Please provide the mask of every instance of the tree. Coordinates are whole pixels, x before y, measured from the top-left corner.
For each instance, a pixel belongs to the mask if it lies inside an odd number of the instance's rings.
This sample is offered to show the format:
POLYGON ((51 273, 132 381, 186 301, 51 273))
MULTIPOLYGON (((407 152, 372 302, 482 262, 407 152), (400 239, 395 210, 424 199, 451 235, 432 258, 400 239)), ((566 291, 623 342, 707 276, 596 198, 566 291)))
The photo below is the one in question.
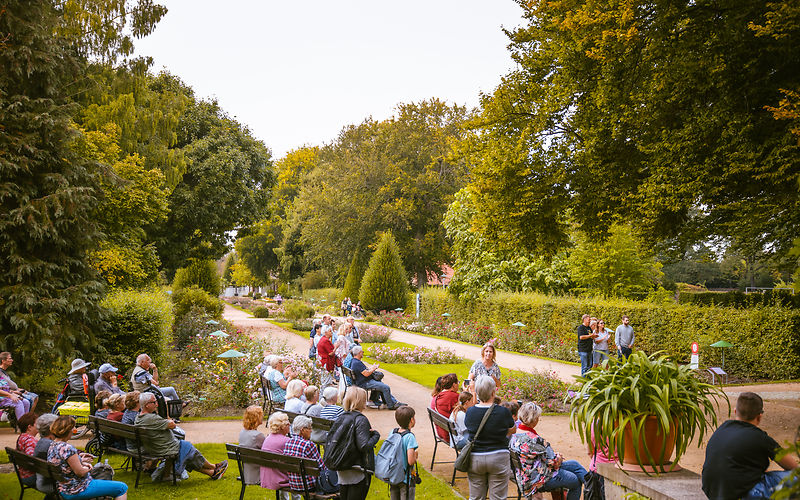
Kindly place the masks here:
POLYGON ((61 19, 50 1, 8 0, 0 9, 0 75, 0 188, 0 300, 0 349, 13 351, 21 370, 27 372, 78 352, 86 353, 95 340, 92 333, 100 328, 103 286, 97 272, 88 264, 88 256, 99 240, 98 225, 92 218, 92 208, 97 203, 98 183, 93 162, 76 154, 73 146, 80 133, 71 124, 72 107, 68 95, 70 85, 79 79, 85 63, 72 52, 67 40, 56 34, 61 19))
POLYGON ((364 250, 359 250, 354 253, 349 268, 342 293, 342 299, 349 297, 354 304, 359 301, 359 292, 363 277, 369 262, 367 258, 369 254, 364 250))
POLYGON ((173 283, 173 291, 175 291, 195 285, 202 289, 207 293, 214 297, 219 296, 221 289, 221 279, 217 273, 216 264, 213 260, 205 260, 195 259, 190 261, 188 266, 177 270, 173 283))
POLYGON ((408 285, 407 277, 397 244, 391 233, 387 232, 381 235, 377 247, 370 260, 362 281, 358 296, 365 309, 377 311, 382 310, 391 310, 399 307, 404 309, 407 305, 408 285))
POLYGON ((631 222, 646 244, 682 251, 687 244, 719 237, 746 242, 744 235, 757 234, 757 245, 785 253, 800 227, 800 158, 791 120, 776 121, 765 106, 777 106, 784 90, 800 88, 800 24, 786 23, 780 37, 761 36, 748 24, 762 24, 779 4, 762 0, 743 5, 705 0, 694 2, 529 2, 518 0, 528 25, 507 32, 517 69, 506 75, 494 93, 483 98, 481 113, 461 150, 471 169, 473 186, 487 235, 500 244, 553 255, 568 242, 571 221, 585 233, 605 236, 616 222, 631 222))
POLYGON ((319 147, 303 147, 288 152, 284 158, 276 161, 275 166, 277 176, 272 196, 273 215, 284 217, 299 193, 303 177, 315 169, 318 164, 319 147))
POLYGON ((236 286, 236 282, 233 278, 233 267, 237 260, 236 253, 232 251, 227 257, 225 261, 225 265, 223 271, 222 282, 224 286, 236 286))
POLYGON ((591 238, 579 234, 574 248, 568 259, 568 264, 572 278, 585 291, 603 296, 613 296, 635 298, 642 298, 659 283, 662 276, 661 264, 656 262, 654 257, 646 253, 632 232, 630 226, 614 225, 610 230, 608 238, 604 241, 591 238))
POLYGON ((272 274, 278 271, 280 263, 276 250, 280 242, 282 228, 279 219, 275 216, 262 220, 247 229, 242 231, 235 244, 237 254, 247 267, 259 281, 266 283, 272 279, 272 274))

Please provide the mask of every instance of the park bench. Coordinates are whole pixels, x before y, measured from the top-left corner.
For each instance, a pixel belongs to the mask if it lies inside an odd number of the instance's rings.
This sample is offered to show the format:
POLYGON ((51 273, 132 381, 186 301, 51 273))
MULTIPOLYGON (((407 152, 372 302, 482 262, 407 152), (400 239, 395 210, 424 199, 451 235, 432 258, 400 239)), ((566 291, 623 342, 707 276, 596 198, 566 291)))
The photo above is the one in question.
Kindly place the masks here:
POLYGON ((339 493, 325 494, 313 492, 307 480, 307 476, 317 477, 321 474, 318 461, 305 458, 293 457, 252 448, 242 447, 227 442, 226 447, 228 460, 236 460, 239 470, 239 475, 238 479, 241 483, 240 500, 244 498, 245 489, 248 485, 244 479, 244 464, 251 464, 286 472, 301 474, 303 485, 303 491, 293 491, 287 488, 276 491, 276 500, 280 500, 280 491, 290 491, 295 494, 302 494, 306 500, 326 500, 339 498, 339 493))
MULTIPOLYGON (((331 420, 319 417, 304 415, 312 419, 312 436, 319 433, 315 431, 320 431, 322 436, 327 436, 327 434, 330 430, 334 422, 331 420)), ((280 409, 275 409, 274 412, 282 412, 288 416, 290 423, 294 421, 295 417, 301 414, 280 409)), ((324 441, 317 441, 312 439, 319 448, 321 444, 324 444, 324 441)))
POLYGON ((138 488, 141 474, 145 461, 152 461, 163 460, 172 465, 172 479, 173 485, 177 484, 177 478, 176 469, 178 454, 170 455, 156 455, 145 452, 144 443, 145 439, 141 430, 135 426, 101 418, 89 416, 90 423, 99 439, 98 450, 98 461, 107 452, 116 453, 127 457, 123 465, 124 469, 129 465, 137 470, 135 486, 138 488), (129 440, 134 442, 136 451, 132 452, 126 448, 115 447, 114 442, 103 444, 104 440, 99 438, 103 435, 109 435, 125 441, 129 440))
MULTIPOLYGON (((55 484, 65 479, 58 466, 36 457, 31 456, 9 447, 4 448, 16 472, 19 483, 21 489, 19 499, 22 500, 24 494, 26 489, 32 489, 38 491, 34 486, 28 486, 23 484, 19 469, 24 469, 41 475, 49 479, 55 484)), ((55 492, 49 494, 62 498, 56 488, 55 492)))
MULTIPOLYGON (((431 408, 427 408, 428 413, 435 442, 431 465, 431 471, 435 463, 444 464, 455 464, 455 460, 451 461, 445 461, 435 462, 435 458, 439 442, 453 449, 457 459, 459 452, 455 447, 457 436, 457 432, 455 428, 455 424, 446 417, 431 408), (437 427, 447 433, 449 439, 442 438, 437 431, 437 427)), ((456 473, 455 465, 453 465, 453 472, 450 485, 454 485, 456 473)))
MULTIPOLYGON (((342 375, 345 377, 345 384, 347 387, 355 385, 355 377, 352 369, 345 366, 341 366, 342 375)), ((377 390, 372 389, 368 391, 368 397, 370 401, 375 402, 380 402, 380 397, 376 394, 377 390)))
POLYGON ((264 402, 263 409, 266 414, 271 414, 274 410, 278 408, 282 408, 284 403, 277 403, 273 401, 272 395, 270 387, 270 382, 262 376, 259 376, 264 397, 264 402))
MULTIPOLYGON (((523 485, 517 481, 517 476, 516 471, 522 469, 522 466, 519 454, 514 451, 509 450, 512 473, 512 480, 515 484, 517 488, 517 500, 521 500, 522 497, 523 485)), ((552 500, 566 500, 566 490, 559 488, 551 490, 540 489, 536 491, 544 493, 548 491, 551 495, 552 500)))

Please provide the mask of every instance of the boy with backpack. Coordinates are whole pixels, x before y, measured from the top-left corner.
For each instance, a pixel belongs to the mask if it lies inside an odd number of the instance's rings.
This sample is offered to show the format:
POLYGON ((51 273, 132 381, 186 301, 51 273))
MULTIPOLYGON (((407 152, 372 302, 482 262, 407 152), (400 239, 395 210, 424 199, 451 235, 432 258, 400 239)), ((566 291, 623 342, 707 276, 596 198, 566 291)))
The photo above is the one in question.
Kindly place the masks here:
POLYGON ((415 488, 419 481, 416 471, 416 466, 418 455, 418 444, 414 435, 411 431, 415 424, 415 410, 408 406, 402 406, 395 411, 395 419, 400 427, 396 429, 387 437, 376 458, 375 467, 375 473, 376 477, 388 483, 390 487, 390 500, 415 500, 415 488))

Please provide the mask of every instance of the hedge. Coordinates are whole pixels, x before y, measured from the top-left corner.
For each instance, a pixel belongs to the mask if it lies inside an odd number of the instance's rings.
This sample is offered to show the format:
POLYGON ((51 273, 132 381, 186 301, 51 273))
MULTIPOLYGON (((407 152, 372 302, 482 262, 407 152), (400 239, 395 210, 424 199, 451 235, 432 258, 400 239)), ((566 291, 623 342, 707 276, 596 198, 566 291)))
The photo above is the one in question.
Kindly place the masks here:
POLYGON ((173 320, 172 305, 167 295, 159 291, 117 291, 108 295, 100 304, 107 312, 103 330, 98 336, 103 359, 92 359, 95 368, 104 362, 108 362, 120 369, 120 373, 126 373, 134 367, 137 354, 148 353, 156 363, 160 362, 162 354, 166 352, 171 338, 171 327, 173 320))
POLYGON ((336 288, 321 288, 319 289, 303 290, 302 295, 303 299, 310 302, 313 300, 315 306, 323 307, 328 306, 334 306, 338 309, 340 306, 342 289, 336 288))
POLYGON ((794 295, 790 292, 786 291, 775 291, 767 290, 760 293, 754 293, 746 294, 740 291, 722 292, 710 292, 690 293, 684 292, 679 295, 679 302, 683 304, 688 304, 745 308, 754 307, 762 305, 767 306, 780 306, 794 308, 800 308, 800 294, 794 295))
POLYGON ((188 313, 194 307, 199 307, 205 310, 209 317, 217 320, 221 319, 224 308, 223 300, 211 295, 196 285, 191 286, 176 290, 172 295, 172 301, 174 305, 174 313, 176 317, 180 317, 188 313))
POLYGON ((624 314, 629 316, 636 335, 635 347, 649 352, 664 351, 682 362, 689 362, 691 342, 700 342, 701 366, 721 366, 721 349, 708 347, 717 340, 726 340, 735 346, 725 350, 725 368, 731 375, 778 380, 800 378, 800 310, 785 307, 760 305, 747 309, 633 301, 620 299, 557 297, 531 293, 499 293, 469 302, 458 300, 442 289, 429 288, 422 291, 424 319, 441 318, 442 313, 449 312, 451 321, 472 321, 504 327, 519 320, 532 330, 556 332, 566 341, 577 342, 575 331, 584 312, 605 319, 608 328, 615 329, 624 314))

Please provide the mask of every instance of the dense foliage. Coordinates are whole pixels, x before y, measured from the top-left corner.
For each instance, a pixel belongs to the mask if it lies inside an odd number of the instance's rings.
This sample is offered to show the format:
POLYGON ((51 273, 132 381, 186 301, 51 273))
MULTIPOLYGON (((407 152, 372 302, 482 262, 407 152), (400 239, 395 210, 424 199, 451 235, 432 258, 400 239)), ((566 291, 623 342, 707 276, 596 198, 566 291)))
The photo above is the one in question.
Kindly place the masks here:
POLYGON ((357 250, 353 255, 347 274, 340 299, 349 298, 354 305, 359 301, 359 292, 362 280, 368 264, 368 252, 361 250, 357 250))
POLYGON ((179 318, 188 313, 194 308, 201 308, 210 319, 220 320, 224 307, 223 303, 217 296, 212 296, 196 285, 192 285, 187 287, 178 289, 172 293, 172 301, 174 305, 174 312, 176 317, 179 318))
POLYGON ((197 286, 214 297, 218 296, 221 290, 221 278, 217 273, 215 261, 211 260, 191 260, 186 267, 178 269, 173 280, 173 290, 177 292, 182 289, 193 286, 197 286))
POLYGON ((362 281, 359 296, 362 306, 366 309, 377 311, 386 309, 405 308, 407 303, 408 281, 398 247, 391 233, 384 233, 380 238, 378 245, 370 260, 362 281))

